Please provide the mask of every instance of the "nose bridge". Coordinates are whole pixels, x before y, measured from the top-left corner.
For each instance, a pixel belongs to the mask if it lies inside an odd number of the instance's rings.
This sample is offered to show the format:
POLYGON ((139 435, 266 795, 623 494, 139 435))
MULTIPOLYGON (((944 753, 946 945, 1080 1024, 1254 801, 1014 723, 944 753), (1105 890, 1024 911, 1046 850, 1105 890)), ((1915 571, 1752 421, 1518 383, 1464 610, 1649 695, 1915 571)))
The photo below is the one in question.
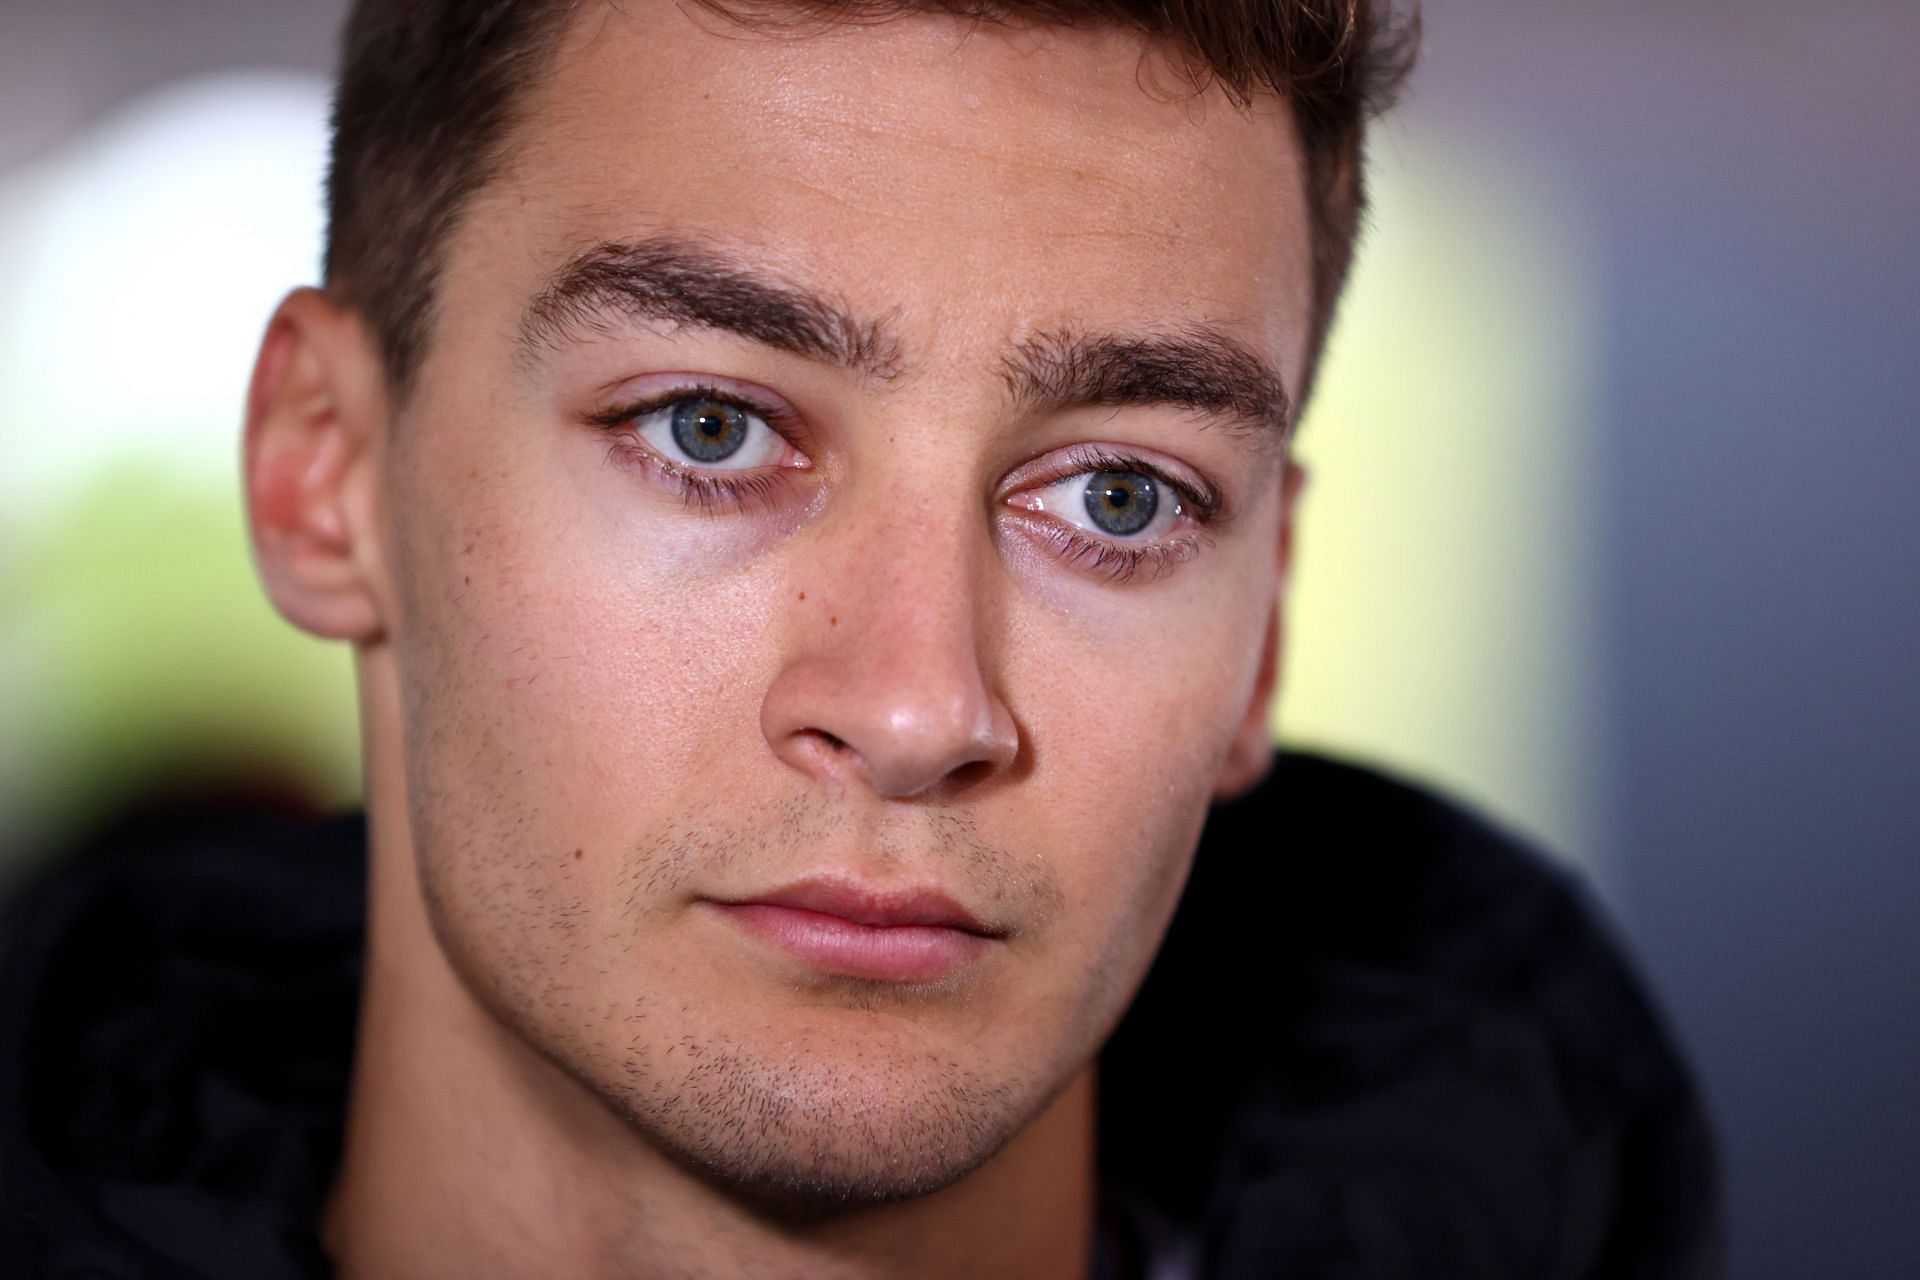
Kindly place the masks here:
POLYGON ((980 643, 990 603, 979 579, 978 531, 952 512, 926 504, 903 504, 884 518, 850 530, 838 580, 862 623, 845 640, 867 651, 862 658, 876 676, 886 664, 921 672, 924 678, 905 683, 928 688, 968 676, 981 683, 980 643))
POLYGON ((964 772, 975 775, 1009 764, 1017 752, 1016 729, 995 685, 986 641, 993 631, 996 603, 982 571, 988 531, 959 504, 896 500, 871 503, 829 536, 839 544, 819 560, 833 569, 795 604, 799 612, 790 659, 770 690, 763 718, 769 741, 784 759, 810 772, 856 773, 882 795, 908 797, 964 772))

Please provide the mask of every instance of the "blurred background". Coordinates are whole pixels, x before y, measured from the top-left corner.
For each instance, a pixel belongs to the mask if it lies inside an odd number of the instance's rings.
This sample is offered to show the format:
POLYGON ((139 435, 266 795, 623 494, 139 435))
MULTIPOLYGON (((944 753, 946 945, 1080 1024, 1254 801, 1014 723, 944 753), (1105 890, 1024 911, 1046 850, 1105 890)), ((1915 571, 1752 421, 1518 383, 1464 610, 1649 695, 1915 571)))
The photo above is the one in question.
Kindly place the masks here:
MULTIPOLYGON (((1429 0, 1425 58, 1406 103, 1375 135, 1376 217, 1301 447, 1312 469, 1278 731, 1286 739, 1373 760, 1445 786, 1579 866, 1632 946, 1705 1083, 1727 1155, 1736 1275, 1755 1279, 1912 1276, 1920 1256, 1920 535, 1920 8, 1908 0, 1542 5, 1516 0, 1429 0)), ((236 494, 236 424, 253 345, 278 295, 317 274, 327 74, 340 0, 0 0, 0 883, 117 819, 220 798, 325 808, 354 800, 357 762, 347 655, 297 636, 266 609, 251 579, 236 494)))

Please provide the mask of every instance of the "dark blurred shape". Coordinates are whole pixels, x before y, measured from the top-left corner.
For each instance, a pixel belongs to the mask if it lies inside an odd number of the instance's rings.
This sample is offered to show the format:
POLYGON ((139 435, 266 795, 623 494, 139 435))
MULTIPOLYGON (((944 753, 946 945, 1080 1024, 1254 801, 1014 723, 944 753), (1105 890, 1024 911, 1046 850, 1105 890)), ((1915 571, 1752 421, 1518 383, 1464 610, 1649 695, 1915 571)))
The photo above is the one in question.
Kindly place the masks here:
MULTIPOLYGON (((1431 795, 1331 760, 1282 753, 1267 784, 1211 816, 1191 885, 1140 998, 1103 1054, 1101 1153, 1113 1251, 1165 1229, 1204 1248, 1201 1274, 1226 1280, 1309 1274, 1321 1280, 1403 1280, 1407 1275, 1709 1279, 1720 1274, 1716 1167, 1696 1095, 1631 974, 1562 874, 1488 825, 1431 795)), ((309 826, 249 819, 211 821, 190 832, 144 832, 78 860, 14 908, 0 966, 0 1258, 30 1274, 183 1275, 258 1280, 324 1275, 315 1221, 337 1164, 361 969, 365 830, 356 820, 309 826)))

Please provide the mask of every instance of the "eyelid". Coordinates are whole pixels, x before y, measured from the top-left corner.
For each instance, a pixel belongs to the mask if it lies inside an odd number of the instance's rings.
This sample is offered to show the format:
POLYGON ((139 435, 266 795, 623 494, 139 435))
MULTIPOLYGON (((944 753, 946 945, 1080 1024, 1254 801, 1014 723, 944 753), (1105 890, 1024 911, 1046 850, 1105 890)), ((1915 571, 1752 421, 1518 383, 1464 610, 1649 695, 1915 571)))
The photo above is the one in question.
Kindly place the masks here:
POLYGON ((796 448, 803 451, 804 421, 798 411, 783 398, 756 385, 705 373, 652 374, 611 384, 599 396, 609 407, 586 414, 584 419, 593 425, 609 428, 619 427, 637 416, 681 400, 705 397, 727 403, 758 416, 796 448))

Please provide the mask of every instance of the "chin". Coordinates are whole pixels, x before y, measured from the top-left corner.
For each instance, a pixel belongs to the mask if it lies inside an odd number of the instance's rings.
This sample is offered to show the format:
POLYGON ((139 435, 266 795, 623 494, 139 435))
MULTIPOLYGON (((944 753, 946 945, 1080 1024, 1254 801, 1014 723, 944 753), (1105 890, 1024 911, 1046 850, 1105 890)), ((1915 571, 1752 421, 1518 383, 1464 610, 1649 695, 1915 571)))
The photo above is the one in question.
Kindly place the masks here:
POLYGON ((917 1198, 950 1186, 987 1162, 1018 1133, 1047 1100, 1029 1081, 991 1081, 955 1062, 930 1059, 923 1053, 801 1058, 749 1052, 740 1046, 702 1047, 684 1041, 676 1058, 691 1064, 668 1080, 630 1063, 619 1088, 596 1090, 653 1145, 721 1190, 779 1215, 804 1217, 917 1198))

